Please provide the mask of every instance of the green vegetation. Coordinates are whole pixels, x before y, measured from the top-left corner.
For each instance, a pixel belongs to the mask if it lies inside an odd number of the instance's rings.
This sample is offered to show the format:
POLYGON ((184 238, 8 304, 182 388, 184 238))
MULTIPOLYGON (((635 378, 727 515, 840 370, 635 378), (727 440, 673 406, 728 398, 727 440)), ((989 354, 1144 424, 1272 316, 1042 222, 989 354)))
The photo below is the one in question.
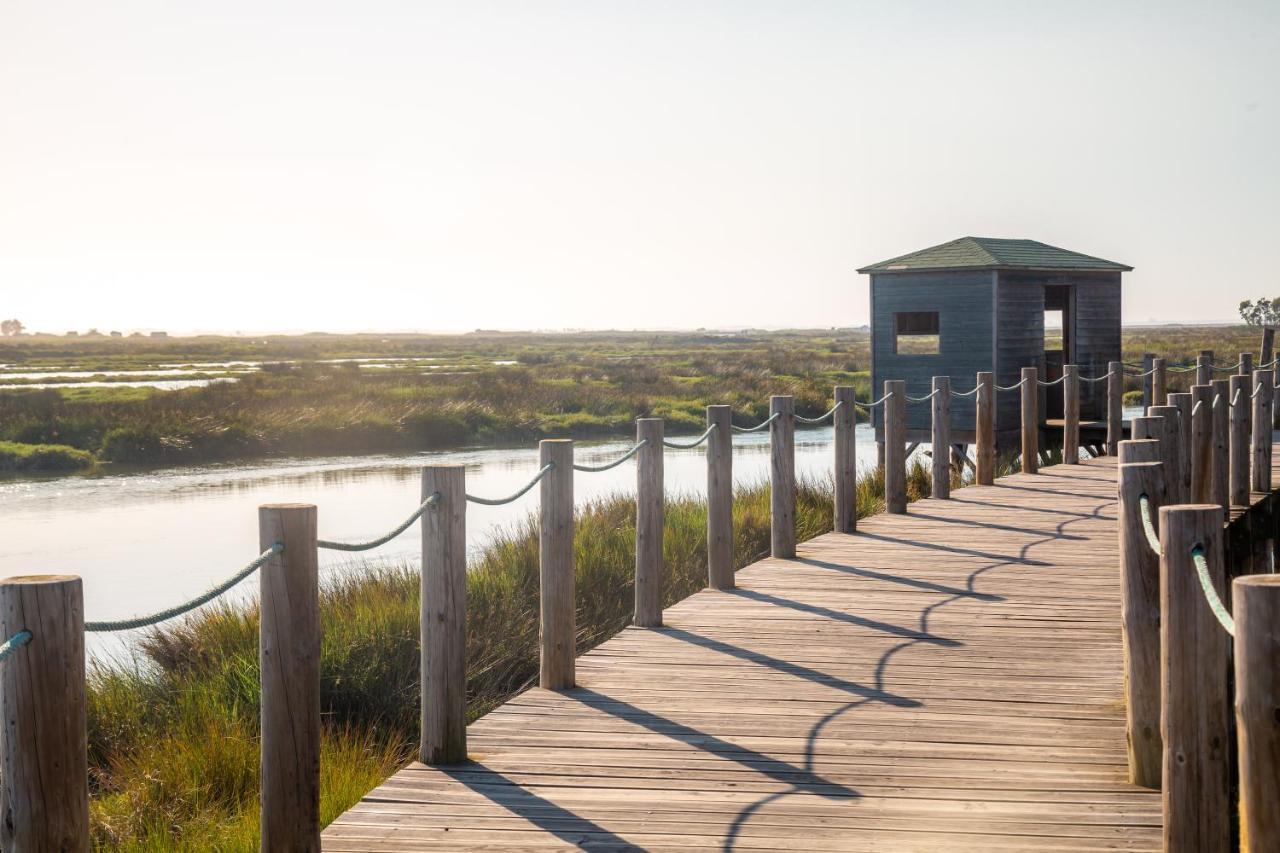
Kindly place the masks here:
MULTIPOLYGON (((128 850, 256 850, 259 683, 256 608, 211 607, 186 620, 146 634, 135 665, 99 667, 90 678, 89 737, 94 841, 98 846, 128 850)), ((383 565, 328 578, 322 594, 323 818, 330 821, 414 754, 418 735, 419 579, 414 567, 383 565)), ((536 519, 496 538, 473 562, 468 573, 468 695, 470 716, 477 717, 535 681, 537 669, 538 554, 536 519)), ((628 625, 633 597, 634 501, 627 495, 599 501, 579 511, 576 529, 576 587, 580 653, 598 644, 628 625)), ((680 498, 667 504, 664 549, 668 575, 665 603, 672 604, 705 586, 705 504, 680 498)), ((769 491, 758 485, 735 494, 735 563, 739 568, 768 554, 769 491)), ((797 498, 797 534, 802 541, 831 529, 830 484, 801 483, 797 498)), ((859 482, 858 514, 866 515, 882 509, 883 480, 872 475, 859 482)), ((929 472, 917 465, 907 478, 910 499, 928 494, 929 472)))
POLYGON ((8 441, 0 441, 0 472, 58 472, 80 470, 94 466, 93 454, 70 446, 53 444, 31 444, 8 441))

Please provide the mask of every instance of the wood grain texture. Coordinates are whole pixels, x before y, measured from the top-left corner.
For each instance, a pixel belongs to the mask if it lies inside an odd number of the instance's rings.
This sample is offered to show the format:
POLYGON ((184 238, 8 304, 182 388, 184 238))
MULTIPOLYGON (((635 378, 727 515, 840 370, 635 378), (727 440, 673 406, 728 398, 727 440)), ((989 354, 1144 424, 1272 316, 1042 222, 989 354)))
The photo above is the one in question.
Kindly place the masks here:
POLYGON ((993 372, 985 371, 975 374, 978 388, 975 418, 976 446, 976 484, 981 485, 990 485, 994 482, 996 457, 995 424, 995 384, 993 372))
POLYGON ((1211 480, 1209 502, 1223 507, 1225 519, 1230 505, 1229 494, 1230 462, 1229 452, 1230 432, 1230 395, 1229 380, 1221 379, 1212 381, 1213 394, 1212 399, 1211 480))
POLYGON ((636 456, 636 474, 637 478, 634 601, 633 624, 643 627, 662 625, 662 607, 665 584, 665 571, 663 555, 664 506, 664 420, 660 418, 641 418, 636 420, 636 440, 646 442, 636 456))
POLYGON ((1251 451, 1252 458, 1250 483, 1252 491, 1259 492, 1267 491, 1271 482, 1272 408, 1272 372, 1268 370, 1254 370, 1250 391, 1251 395, 1258 391, 1252 400, 1251 451))
POLYGON ((795 512, 796 489, 794 439, 794 398, 789 395, 775 395, 770 397, 770 416, 778 416, 770 426, 770 505, 771 555, 775 557, 794 557, 796 547, 795 512))
POLYGON ((1235 706, 1240 774, 1242 848, 1247 851, 1280 850, 1280 736, 1280 627, 1280 575, 1257 575, 1236 579, 1232 584, 1233 611, 1236 627, 1234 652, 1236 693, 1235 706))
POLYGON ((932 433, 931 437, 932 457, 931 467, 932 479, 932 496, 939 499, 947 499, 950 494, 950 486, 952 469, 951 464, 950 418, 951 398, 949 377, 937 376, 932 378, 931 389, 934 395, 931 401, 932 413, 932 433))
POLYGON ((1168 405, 1177 409, 1177 414, 1174 419, 1180 431, 1179 444, 1181 454, 1180 467, 1183 481, 1181 502, 1191 502, 1192 467, 1191 463, 1192 451, 1192 418, 1193 400, 1190 392, 1176 392, 1167 394, 1168 405))
POLYGON ((1194 385, 1191 392, 1192 406, 1189 458, 1191 470, 1190 500, 1194 503, 1215 503, 1212 499, 1213 473, 1213 387, 1207 383, 1194 385))
POLYGON ((1183 448, 1181 430, 1179 426, 1180 412, 1176 406, 1168 405, 1151 407, 1148 411, 1149 416, 1161 418, 1156 427, 1158 431, 1155 437, 1160 441, 1161 460, 1164 464, 1166 497, 1169 503, 1174 504, 1188 503, 1189 488, 1183 488, 1189 485, 1181 473, 1186 464, 1186 455, 1183 448))
POLYGON ((1142 402, 1144 411, 1150 407, 1156 405, 1154 389, 1156 381, 1154 371, 1156 356, 1152 353, 1144 353, 1141 364, 1142 378, 1142 402))
POLYGON ((856 436, 857 410, 854 386, 836 386, 834 390, 834 402, 837 407, 833 415, 834 477, 834 509, 833 530, 838 533, 850 533, 856 530, 857 520, 857 469, 856 436))
POLYGON ((559 692, 531 689, 471 725, 472 764, 434 769, 415 763, 393 776, 325 830, 325 850, 354 852, 487 849, 935 851, 1157 850, 1160 843, 1160 795, 1128 783, 1122 683, 1115 460, 1108 457, 956 490, 949 499, 912 503, 910 514, 866 517, 855 534, 829 534, 799 545, 796 560, 765 559, 739 571, 736 591, 703 590, 666 610, 664 628, 624 631, 578 659, 579 688, 559 692))
POLYGON ((264 550, 279 542, 284 550, 270 558, 260 570, 261 786, 261 851, 312 851, 320 848, 320 632, 316 506, 308 504, 270 504, 259 507, 260 547, 264 550))
POLYGON ((539 625, 540 663, 539 686, 551 690, 571 688, 575 683, 576 635, 574 560, 574 500, 573 441, 564 439, 540 440, 540 467, 554 466, 540 481, 539 540, 539 572, 540 592, 539 625))
POLYGON ((424 501, 434 494, 439 494, 438 502, 426 509, 421 517, 422 559, 420 602, 421 734, 419 760, 427 764, 446 764, 464 761, 467 755, 466 732, 466 507, 464 466, 431 466, 423 469, 421 494, 424 501))
POLYGON ((1233 402, 1230 407, 1229 448, 1229 500, 1231 505, 1241 507, 1248 506, 1250 490, 1250 461, 1251 455, 1249 429, 1251 410, 1249 399, 1252 387, 1249 376, 1237 374, 1230 377, 1230 398, 1233 402))
POLYGON ((1196 358, 1195 385, 1208 385, 1212 382, 1213 372, 1212 367, 1214 359, 1214 352, 1211 350, 1201 350, 1196 358))
POLYGON ((89 851, 89 801, 88 794, 83 597, 81 578, 62 575, 8 577, 0 585, 0 632, 5 640, 22 630, 31 631, 32 639, 0 665, 0 773, 0 849, 14 853, 89 851))
POLYGON ((1039 434, 1040 430, 1038 372, 1036 367, 1023 367, 1020 376, 1022 384, 1020 389, 1021 447, 1022 469, 1024 473, 1033 474, 1038 473, 1039 463, 1039 434))
POLYGON ((1123 397, 1124 377, 1123 364, 1119 361, 1110 361, 1108 367, 1106 416, 1107 426, 1105 450, 1107 456, 1115 456, 1118 451, 1118 443, 1124 438, 1123 415, 1123 397))
POLYGON ((1079 461, 1080 437, 1080 418, 1081 390, 1078 365, 1068 364, 1063 367, 1063 380, 1062 384, 1064 421, 1063 432, 1063 463, 1076 465, 1079 461))
POLYGON ((734 585, 732 495, 733 487, 732 460, 732 407, 727 405, 711 405, 706 408, 706 422, 708 428, 714 427, 708 438, 706 447, 707 485, 708 584, 710 588, 723 590, 732 589, 734 585))
POLYGON ((1150 405, 1162 406, 1167 404, 1167 375, 1166 360, 1161 357, 1155 357, 1152 363, 1152 368, 1154 372, 1152 379, 1152 401, 1150 405))
POLYGON ((908 406, 906 399, 906 383, 900 380, 887 380, 884 384, 885 442, 884 485, 886 513, 901 514, 906 512, 906 418, 908 406))

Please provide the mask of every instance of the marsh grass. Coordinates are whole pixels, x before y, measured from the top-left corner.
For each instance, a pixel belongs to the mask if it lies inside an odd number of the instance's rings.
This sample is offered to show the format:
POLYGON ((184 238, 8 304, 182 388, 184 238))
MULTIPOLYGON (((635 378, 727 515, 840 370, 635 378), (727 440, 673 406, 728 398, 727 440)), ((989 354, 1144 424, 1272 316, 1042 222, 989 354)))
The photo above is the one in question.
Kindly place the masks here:
MULTIPOLYGON (((136 661, 95 667, 89 682, 89 738, 94 842, 101 848, 132 850, 254 850, 257 844, 259 682, 256 608, 215 605, 188 619, 144 635, 136 661)), ((418 729, 419 577, 415 566, 382 564, 339 570, 324 579, 322 594, 322 814, 327 823, 414 755, 418 729)), ((538 552, 536 522, 532 518, 495 537, 469 567, 467 586, 468 711, 473 720, 535 682, 537 670, 538 552)), ((593 502, 578 511, 575 532, 578 651, 584 653, 629 624, 633 598, 634 498, 620 495, 593 502)), ((700 500, 668 499, 663 549, 668 573, 664 603, 672 604, 705 587, 706 507, 700 500)), ((769 545, 769 488, 763 484, 737 490, 734 503, 734 562, 740 568, 767 554, 769 545)), ((797 490, 797 538, 803 541, 832 529, 831 483, 802 481, 797 490)), ((883 506, 883 479, 873 474, 858 481, 858 512, 865 517, 883 506)), ((911 500, 927 495, 930 479, 926 468, 914 464, 907 480, 911 500)))

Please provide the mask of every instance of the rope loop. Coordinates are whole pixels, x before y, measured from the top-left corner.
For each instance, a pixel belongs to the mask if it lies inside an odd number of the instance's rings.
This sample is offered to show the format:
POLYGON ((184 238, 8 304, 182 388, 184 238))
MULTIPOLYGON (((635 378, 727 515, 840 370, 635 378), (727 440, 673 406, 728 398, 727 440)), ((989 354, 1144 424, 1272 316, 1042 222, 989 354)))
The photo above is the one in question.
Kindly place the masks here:
POLYGON ((995 388, 998 391, 1011 391, 1016 390, 1024 386, 1027 380, 1024 378, 1015 384, 1010 386, 1004 386, 996 385, 995 388))
POLYGON ((966 392, 958 392, 954 390, 951 390, 951 395, 955 397, 964 397, 974 395, 980 390, 981 386, 976 384, 975 387, 966 392))
POLYGON ((930 394, 919 397, 914 397, 906 394, 906 401, 918 403, 928 401, 937 396, 941 389, 934 389, 930 394))
POLYGON ((387 543, 401 534, 420 518, 427 508, 439 503, 441 496, 440 492, 435 492, 424 500, 419 506, 404 522, 381 536, 362 542, 351 543, 327 540, 317 540, 317 547, 322 549, 335 550, 347 552, 359 552, 373 549, 387 543))
POLYGON ((30 642, 32 638, 32 632, 26 629, 22 629, 17 632, 6 640, 0 646, 0 663, 6 659, 19 648, 30 642))
POLYGON ((688 449, 695 448, 707 440, 712 433, 717 428, 714 422, 700 435, 695 439, 689 442, 670 441, 664 438, 663 443, 665 447, 677 449, 688 449))
POLYGON ((822 422, 833 416, 836 411, 843 403, 838 401, 832 408, 825 413, 814 418, 808 418, 798 415, 794 416, 797 421, 808 424, 817 424, 822 422))
POLYGON ((1094 383, 1106 380, 1112 377, 1116 371, 1111 370, 1100 376, 1093 378, 1085 378, 1081 377, 1079 381, 1090 383, 1094 383))
POLYGON ((1198 543, 1191 550, 1191 555, 1206 602, 1219 623, 1230 636, 1235 637, 1235 625, 1233 617, 1227 610, 1217 593, 1209 577, 1207 561, 1203 546, 1198 543))
POLYGON ((781 416, 782 412, 776 412, 763 422, 752 427, 744 427, 732 425, 734 431, 746 433, 749 432, 755 432, 764 429, 781 416))
POLYGON ((882 405, 891 395, 890 393, 886 393, 880 398, 872 402, 862 404, 865 408, 870 409, 882 405))
POLYGON ((277 542, 263 552, 240 571, 205 593, 180 605, 145 616, 113 621, 100 621, 86 622, 84 626, 85 632, 111 632, 149 627, 187 613, 211 601, 224 593, 246 578, 263 565, 272 557, 284 552, 284 544, 277 542))
POLYGON ((1144 493, 1139 496, 1139 506, 1142 524, 1149 547, 1158 556, 1163 554, 1162 548, 1154 527, 1151 515, 1148 495, 1144 493))
POLYGON ((597 466, 574 464, 572 469, 580 472, 595 473, 606 471, 616 467, 634 456, 642 448, 648 444, 647 439, 643 439, 630 448, 626 453, 611 462, 597 466))
POLYGON ((1044 381, 1037 379, 1037 384, 1041 387, 1051 387, 1063 382, 1066 378, 1066 374, 1064 374, 1057 379, 1052 381, 1044 381))
POLYGON ((550 462, 539 470, 531 480, 517 491, 505 497, 493 499, 480 497, 469 494, 464 495, 467 501, 481 505, 496 506, 513 502, 527 493, 551 470, 555 467, 554 462, 550 462))

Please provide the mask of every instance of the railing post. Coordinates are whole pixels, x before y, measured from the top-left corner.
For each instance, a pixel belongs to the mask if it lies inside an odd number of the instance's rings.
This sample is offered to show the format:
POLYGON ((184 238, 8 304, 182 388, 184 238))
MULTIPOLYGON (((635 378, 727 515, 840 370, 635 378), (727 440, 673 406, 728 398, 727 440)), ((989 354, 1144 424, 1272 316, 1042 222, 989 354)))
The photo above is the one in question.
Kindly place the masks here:
POLYGON ((1068 464, 1079 464, 1080 426, 1080 393, 1079 370, 1078 365, 1063 365, 1064 422, 1063 443, 1063 463, 1068 464))
POLYGON ((438 500, 421 515, 422 554, 420 599, 421 723, 420 761, 431 766, 464 762, 467 756, 466 725, 466 529, 465 466, 426 466, 422 472, 422 501, 438 494, 438 500))
POLYGON ((1167 405, 1167 375, 1166 360, 1160 356, 1153 359, 1153 368, 1155 372, 1152 377, 1153 382, 1152 405, 1167 405))
POLYGON ((1160 510, 1161 568, 1161 678, 1163 759, 1162 794, 1165 851, 1175 853, 1228 850, 1230 842, 1228 688, 1227 684, 1228 636, 1216 620, 1205 599, 1191 553, 1195 546, 1203 549, 1211 581, 1221 597, 1224 591, 1223 525, 1220 507, 1208 505, 1165 506, 1160 510))
POLYGON ((1142 379, 1142 401, 1144 411, 1151 406, 1157 405, 1154 392, 1155 384, 1155 377, 1153 371, 1156 357, 1154 353, 1145 353, 1142 358, 1141 367, 1142 379))
POLYGON ((1280 575, 1260 574, 1236 579, 1232 585, 1235 628, 1235 707, 1238 741, 1241 833, 1249 851, 1280 851, 1280 742, 1280 720, 1276 717, 1280 702, 1280 585, 1280 575))
POLYGON ((904 380, 885 380, 884 385, 884 413, 885 449, 884 486, 886 512, 894 514, 906 513, 906 385, 904 380))
POLYGON ((1163 417, 1142 415, 1131 419, 1131 426, 1132 440, 1140 440, 1145 439, 1159 441, 1163 427, 1163 417))
POLYGON ((996 455, 995 446, 995 393, 994 372, 983 371, 976 374, 977 389, 976 396, 975 425, 976 484, 981 485, 991 485, 994 481, 996 455))
POLYGON ((855 390, 853 386, 836 386, 834 390, 834 402, 836 406, 833 417, 835 475, 834 492, 834 531, 840 533, 851 533, 856 530, 857 518, 857 494, 856 421, 857 415, 855 390))
POLYGON ((1247 377, 1251 377, 1254 369, 1254 354, 1249 352, 1242 352, 1239 357, 1237 369, 1239 375, 1247 377))
POLYGON ((1038 371, 1036 367, 1023 367, 1021 371, 1021 436, 1022 472, 1030 474, 1038 473, 1039 464, 1038 451, 1039 426, 1038 387, 1038 371))
POLYGON ((316 506, 307 504, 267 504, 259 508, 260 547, 265 550, 279 543, 284 547, 262 566, 260 576, 261 781, 261 850, 320 851, 320 629, 316 506))
POLYGON ((1253 381, 1249 393, 1253 395, 1253 389, 1258 388, 1258 393, 1252 398, 1252 465, 1251 488, 1254 492, 1269 492, 1271 488, 1271 451, 1272 447, 1271 388, 1272 374, 1270 370, 1254 370, 1253 381))
POLYGON ((1213 371, 1212 369, 1214 354, 1213 350, 1202 350, 1197 357, 1196 362, 1196 378, 1195 385, 1207 385, 1211 384, 1213 371))
POLYGON ((950 496, 951 466, 950 411, 951 397, 949 376, 935 376, 932 380, 931 420, 932 484, 932 497, 947 500, 950 496))
POLYGON ((1129 778, 1133 784, 1155 789, 1160 787, 1162 754, 1160 736, 1160 643, 1159 560, 1147 541, 1142 516, 1140 497, 1146 494, 1154 524, 1159 508, 1164 505, 1163 470, 1157 442, 1152 440, 1125 440, 1119 444, 1119 499, 1118 506, 1122 589, 1122 631, 1125 677, 1129 778))
POLYGON ((636 420, 636 440, 646 442, 637 455, 636 473, 637 477, 635 564, 635 594, 633 624, 642 627, 661 626, 665 573, 663 556, 664 500, 664 420, 660 418, 641 418, 636 420))
POLYGON ((575 621, 573 442, 567 439, 545 439, 539 442, 539 467, 553 466, 540 481, 539 569, 540 591, 540 663, 539 686, 553 691, 575 687, 576 628, 575 621))
POLYGON ((1233 506, 1249 506, 1250 441, 1249 436, 1250 411, 1252 406, 1250 395, 1252 387, 1249 376, 1237 374, 1229 378, 1229 402, 1234 401, 1230 406, 1229 447, 1229 503, 1233 506))
POLYGON ((1108 365, 1108 377, 1106 385, 1107 405, 1106 411, 1107 415, 1106 455, 1114 457, 1118 454, 1118 444, 1123 438, 1123 389, 1124 379, 1123 364, 1119 361, 1110 361, 1108 365))
POLYGON ((1196 384, 1192 389, 1191 443, 1189 456, 1192 476, 1190 498, 1190 502, 1205 504, 1214 503, 1212 494, 1213 458, 1213 386, 1206 384, 1196 384))
POLYGON ((713 589, 726 590, 734 588, 733 546, 732 416, 732 408, 727 405, 712 405, 706 407, 707 428, 715 427, 708 436, 706 450, 707 476, 707 512, 708 586, 713 589))
POLYGON ((5 640, 26 629, 33 638, 0 666, 0 719, 3 723, 0 759, 0 846, 6 851, 37 853, 41 851, 89 851, 89 819, 83 597, 80 577, 63 575, 11 576, 0 583, 0 632, 5 640))
POLYGON ((1224 379, 1216 379, 1211 383, 1213 404, 1212 409, 1212 444, 1211 481, 1209 502, 1224 507, 1224 519, 1229 505, 1229 480, 1230 472, 1229 449, 1230 432, 1229 381, 1224 379))
POLYGON ((770 425, 771 474, 771 556, 781 558, 793 558, 796 552, 795 513, 794 398, 789 395, 775 395, 770 397, 770 416, 779 415, 770 425))
POLYGON ((1148 414, 1159 419, 1157 438, 1160 443, 1161 462, 1164 463, 1164 479, 1166 500, 1170 504, 1181 504, 1189 502, 1184 478, 1182 473, 1187 461, 1182 442, 1182 435, 1178 420, 1180 416, 1177 406, 1166 405, 1151 407, 1148 414))
POLYGON ((1183 487, 1181 503, 1190 503, 1192 470, 1191 465, 1192 448, 1191 433, 1192 418, 1191 414, 1193 406, 1192 398, 1190 392, 1178 392, 1167 394, 1168 405, 1177 408, 1178 414, 1174 417, 1180 432, 1180 446, 1182 454, 1180 470, 1183 478, 1183 487))

